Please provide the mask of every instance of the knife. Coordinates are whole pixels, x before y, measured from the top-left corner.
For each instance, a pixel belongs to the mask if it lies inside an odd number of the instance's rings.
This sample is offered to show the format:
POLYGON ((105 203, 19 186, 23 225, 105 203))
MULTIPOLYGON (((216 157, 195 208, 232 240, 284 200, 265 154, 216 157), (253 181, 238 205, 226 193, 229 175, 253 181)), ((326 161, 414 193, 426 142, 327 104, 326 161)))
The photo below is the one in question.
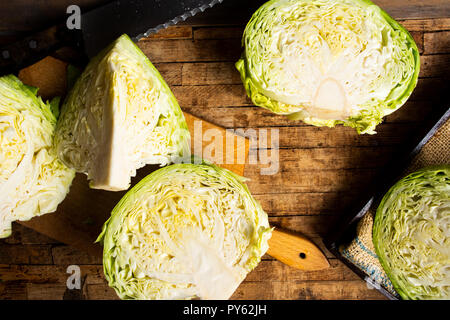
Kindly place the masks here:
POLYGON ((135 41, 159 30, 182 21, 219 3, 223 0, 125 0, 116 0, 98 8, 81 14, 81 28, 71 30, 67 27, 65 22, 36 33, 16 42, 0 48, 0 75, 13 73, 42 59, 58 49, 67 46, 76 47, 85 52, 89 58, 95 56, 99 51, 121 35, 126 33, 135 41))

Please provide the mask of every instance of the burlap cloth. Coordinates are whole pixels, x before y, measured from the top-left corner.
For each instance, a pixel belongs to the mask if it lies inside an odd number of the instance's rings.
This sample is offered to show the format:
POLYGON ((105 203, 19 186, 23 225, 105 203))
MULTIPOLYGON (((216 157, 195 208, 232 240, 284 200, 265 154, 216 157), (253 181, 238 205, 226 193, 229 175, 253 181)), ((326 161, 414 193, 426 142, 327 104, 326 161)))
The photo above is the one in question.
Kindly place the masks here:
MULTIPOLYGON (((355 265, 365 273, 369 277, 372 284, 381 286, 394 295, 398 297, 391 282, 382 267, 375 252, 372 240, 372 230, 375 213, 379 203, 374 202, 358 223, 357 227, 356 236, 349 244, 341 245, 339 250, 344 257, 355 265)), ((404 176, 421 168, 433 165, 450 164, 450 147, 449 143, 450 135, 450 120, 447 120, 436 132, 427 143, 423 146, 421 150, 413 159, 408 167, 403 173, 404 176)))

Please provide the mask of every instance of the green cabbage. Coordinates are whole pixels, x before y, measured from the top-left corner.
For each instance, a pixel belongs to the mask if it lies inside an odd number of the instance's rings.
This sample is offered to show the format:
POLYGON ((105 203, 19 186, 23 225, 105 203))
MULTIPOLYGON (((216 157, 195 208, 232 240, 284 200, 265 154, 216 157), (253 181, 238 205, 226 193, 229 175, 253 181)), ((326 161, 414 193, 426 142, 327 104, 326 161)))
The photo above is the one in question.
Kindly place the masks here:
POLYGON ((375 126, 381 122, 383 117, 395 111, 404 104, 416 85, 420 66, 418 49, 413 39, 407 31, 377 6, 367 0, 273 0, 266 3, 255 12, 247 25, 242 39, 244 50, 241 58, 236 64, 248 95, 256 105, 266 108, 277 114, 284 114, 293 119, 300 119, 312 125, 332 127, 339 124, 355 128, 358 133, 375 133, 375 126))
POLYGON ((184 117, 176 100, 169 88, 157 70, 128 36, 123 35, 91 60, 89 64, 75 84, 64 104, 60 120, 58 124, 56 141, 59 158, 68 166, 86 174, 90 182, 90 187, 109 190, 124 190, 129 188, 131 176, 135 176, 137 169, 147 164, 157 164, 166 165, 189 155, 189 145, 190 137, 184 117))
POLYGON ((373 241, 378 256, 383 267, 397 291, 403 299, 450 299, 450 165, 425 168, 405 177, 395 184, 387 193, 382 200, 377 210, 373 230, 373 241))
MULTIPOLYGON (((16 220, 25 221, 37 216, 55 211, 58 205, 65 197, 68 192, 75 173, 60 162, 53 147, 53 139, 56 123, 56 118, 52 111, 52 106, 36 96, 37 89, 24 85, 19 79, 12 75, 0 77, 0 238, 8 237, 11 233, 11 223, 16 220)), ((55 113, 58 108, 53 108, 55 113)))
POLYGON ((103 260, 104 272, 110 286, 115 289, 121 299, 228 299, 245 277, 259 262, 261 257, 268 249, 267 241, 271 234, 267 215, 251 195, 242 178, 227 170, 208 164, 187 164, 176 164, 159 169, 142 180, 125 195, 113 210, 98 239, 103 241, 104 247, 103 260))

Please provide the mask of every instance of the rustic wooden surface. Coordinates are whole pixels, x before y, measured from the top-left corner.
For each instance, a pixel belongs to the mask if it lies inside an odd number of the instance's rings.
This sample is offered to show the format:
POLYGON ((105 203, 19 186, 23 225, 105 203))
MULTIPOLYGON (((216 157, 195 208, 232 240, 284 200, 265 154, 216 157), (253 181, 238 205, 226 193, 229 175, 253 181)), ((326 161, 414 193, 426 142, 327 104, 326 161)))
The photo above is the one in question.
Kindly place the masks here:
MULTIPOLYGON (((245 22, 260 1, 249 0, 245 10, 234 9, 235 4, 244 1, 226 0, 221 11, 219 6, 179 26, 170 28, 138 43, 154 63, 168 82, 184 110, 206 120, 227 128, 277 128, 280 133, 280 172, 272 176, 259 175, 260 165, 247 165, 245 175, 251 179, 248 184, 252 192, 268 213, 272 224, 311 236, 323 249, 322 238, 334 227, 336 222, 364 189, 370 187, 375 177, 383 172, 382 168, 393 156, 394 152, 422 127, 428 115, 448 96, 450 65, 450 1, 388 0, 374 1, 396 18, 412 33, 421 51, 422 67, 418 86, 407 104, 398 111, 387 117, 375 136, 358 136, 352 129, 341 127, 331 129, 314 127, 290 120, 253 106, 246 96, 233 65, 240 55, 240 38, 245 22)), ((12 236, 0 242, 0 299, 116 299, 115 293, 105 284, 100 259, 57 242, 15 223, 12 236), (81 267, 84 282, 81 292, 66 291, 66 266, 75 264, 81 267)), ((305 272, 288 267, 266 255, 257 268, 251 272, 232 297, 238 299, 385 299, 378 291, 371 289, 356 275, 326 251, 331 267, 327 272, 319 271, 305 272)), ((15 3, 4 2, 0 3, 0 39, 8 39, 29 30, 37 28, 64 14, 66 4, 75 2, 63 0, 48 2, 20 0, 15 3), (27 18, 13 13, 22 11, 27 18)), ((85 0, 81 2, 86 6, 92 6, 101 1, 85 0)))

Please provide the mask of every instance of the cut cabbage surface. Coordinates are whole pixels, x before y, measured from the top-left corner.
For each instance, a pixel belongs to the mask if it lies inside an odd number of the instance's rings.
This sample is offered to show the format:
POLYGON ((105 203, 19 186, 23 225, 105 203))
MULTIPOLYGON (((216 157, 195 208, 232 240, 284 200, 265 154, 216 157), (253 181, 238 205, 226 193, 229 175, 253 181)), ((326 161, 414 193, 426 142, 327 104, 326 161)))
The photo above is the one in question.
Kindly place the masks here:
POLYGON ((382 265, 398 293, 404 299, 422 300, 427 299, 450 299, 450 165, 425 168, 405 177, 395 184, 383 198, 377 210, 373 230, 373 239, 376 251, 382 265))
POLYGON ((121 299, 228 299, 246 276, 258 263, 268 248, 267 240, 271 235, 267 215, 251 195, 242 178, 225 169, 206 164, 174 164, 158 170, 144 178, 125 195, 113 210, 110 218, 105 224, 98 240, 102 240, 104 245, 103 264, 106 278, 121 299))
POLYGON ((11 233, 11 223, 16 220, 25 221, 37 216, 55 211, 58 205, 65 197, 68 192, 75 173, 58 160, 53 144, 56 120, 49 103, 44 103, 41 98, 36 96, 37 89, 24 85, 19 79, 12 75, 0 77, 0 238, 8 237, 11 233))
POLYGON ((377 6, 367 0, 273 0, 266 3, 255 12, 246 27, 243 37, 244 51, 241 58, 236 64, 248 95, 256 105, 269 109, 275 113, 288 115, 292 119, 300 119, 312 125, 332 127, 341 124, 355 128, 360 133, 375 133, 375 128, 382 120, 383 116, 390 114, 402 106, 410 95, 416 85, 419 71, 420 61, 417 46, 409 33, 377 6))
POLYGON ((137 169, 147 164, 156 164, 165 165, 189 156, 190 135, 182 112, 173 94, 157 70, 128 36, 123 35, 92 60, 78 79, 65 102, 62 111, 61 118, 58 124, 56 142, 60 159, 68 166, 86 174, 90 182, 90 187, 114 191, 128 189, 131 177, 135 175, 137 169))

